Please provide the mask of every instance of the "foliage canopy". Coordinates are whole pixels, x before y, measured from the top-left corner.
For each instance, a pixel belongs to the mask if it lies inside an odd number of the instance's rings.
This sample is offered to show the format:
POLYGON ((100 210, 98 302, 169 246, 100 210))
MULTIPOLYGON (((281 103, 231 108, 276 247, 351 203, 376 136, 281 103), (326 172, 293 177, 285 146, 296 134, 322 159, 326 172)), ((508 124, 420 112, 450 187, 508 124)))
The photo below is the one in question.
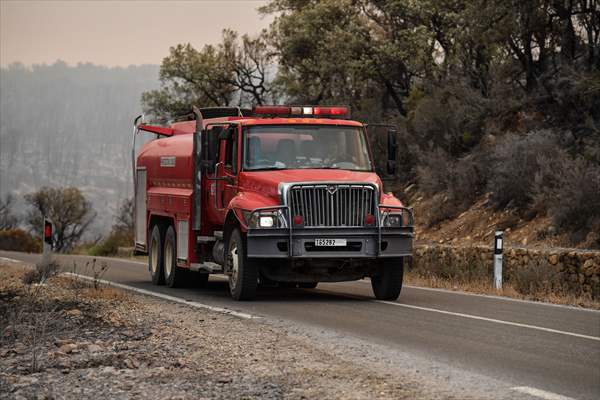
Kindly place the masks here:
MULTIPOLYGON (((571 229, 593 229, 578 217, 578 208, 560 209, 548 194, 551 182, 568 183, 563 174, 537 182, 535 177, 543 173, 544 163, 537 157, 557 155, 565 168, 575 168, 583 177, 596 177, 600 158, 600 0, 417 0, 272 0, 259 11, 275 17, 269 29, 253 39, 225 29, 221 44, 196 50, 189 45, 176 45, 161 66, 161 89, 144 94, 143 102, 147 110, 163 118, 188 113, 191 105, 246 105, 280 101, 303 104, 350 104, 355 118, 371 122, 385 122, 399 124, 402 148, 399 178, 403 184, 416 183, 429 194, 448 192, 447 215, 455 214, 488 190, 495 206, 551 213, 560 224, 571 229), (549 146, 540 153, 539 142, 549 146), (508 189, 501 194, 496 187, 508 189)), ((581 214, 600 222, 600 211, 584 209, 581 214)), ((584 194, 587 203, 597 204, 592 192, 584 194)), ((566 190, 571 199, 583 199, 566 190)))

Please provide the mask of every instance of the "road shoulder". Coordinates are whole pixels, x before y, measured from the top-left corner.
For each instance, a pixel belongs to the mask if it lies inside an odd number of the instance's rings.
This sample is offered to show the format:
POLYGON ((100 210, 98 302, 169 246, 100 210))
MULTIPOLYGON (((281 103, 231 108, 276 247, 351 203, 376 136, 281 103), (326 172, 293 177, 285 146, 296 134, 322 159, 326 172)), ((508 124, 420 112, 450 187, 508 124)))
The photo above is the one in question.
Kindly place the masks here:
POLYGON ((420 397, 419 388, 398 378, 341 358, 299 337, 291 337, 284 329, 208 310, 201 310, 103 286, 96 288, 84 282, 62 277, 51 278, 46 285, 23 285, 21 281, 24 272, 23 267, 2 265, 0 269, 0 299, 3 313, 0 325, 2 337, 0 392, 9 394, 9 398, 53 397, 58 398, 104 398, 143 397, 148 399, 177 398, 408 398, 420 397))

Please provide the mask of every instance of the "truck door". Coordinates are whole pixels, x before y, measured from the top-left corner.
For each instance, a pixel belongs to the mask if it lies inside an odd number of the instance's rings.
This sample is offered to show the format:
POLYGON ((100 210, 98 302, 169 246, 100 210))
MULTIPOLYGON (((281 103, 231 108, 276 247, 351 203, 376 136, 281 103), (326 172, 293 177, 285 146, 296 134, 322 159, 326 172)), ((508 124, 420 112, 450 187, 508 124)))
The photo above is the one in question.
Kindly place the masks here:
POLYGON ((219 159, 216 171, 217 175, 215 195, 215 206, 220 212, 223 219, 227 211, 227 206, 237 192, 238 156, 238 132, 236 127, 229 127, 221 132, 219 143, 219 159))

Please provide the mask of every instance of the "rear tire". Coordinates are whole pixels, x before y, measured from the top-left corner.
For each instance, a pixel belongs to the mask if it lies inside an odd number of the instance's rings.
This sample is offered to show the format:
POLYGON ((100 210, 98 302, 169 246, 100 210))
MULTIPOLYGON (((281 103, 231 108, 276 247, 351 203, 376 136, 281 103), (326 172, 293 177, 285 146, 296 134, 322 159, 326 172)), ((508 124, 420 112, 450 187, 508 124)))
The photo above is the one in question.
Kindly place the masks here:
POLYGON ((225 269, 229 274, 229 290, 232 298, 239 301, 244 300, 252 300, 255 296, 258 283, 258 267, 257 262, 246 257, 245 245, 240 232, 238 228, 234 228, 231 232, 226 245, 225 264, 225 269))
POLYGON ((186 281, 186 276, 189 271, 183 268, 177 267, 176 241, 175 230, 171 224, 166 231, 163 250, 164 260, 163 268, 164 272, 164 277, 166 285, 171 288, 175 288, 182 287, 186 281))
POLYGON ((302 282, 298 284, 299 289, 300 288, 309 289, 314 289, 317 287, 318 283, 319 282, 302 282))
POLYGON ((403 258, 393 258, 391 259, 382 259, 378 268, 377 275, 371 277, 372 288, 376 299, 381 300, 395 300, 398 298, 401 291, 403 278, 403 258))
POLYGON ((150 270, 152 282, 155 285, 163 285, 164 281, 163 268, 164 268, 163 251, 163 243, 160 230, 159 225, 154 225, 151 231, 150 238, 148 257, 149 270, 150 270))

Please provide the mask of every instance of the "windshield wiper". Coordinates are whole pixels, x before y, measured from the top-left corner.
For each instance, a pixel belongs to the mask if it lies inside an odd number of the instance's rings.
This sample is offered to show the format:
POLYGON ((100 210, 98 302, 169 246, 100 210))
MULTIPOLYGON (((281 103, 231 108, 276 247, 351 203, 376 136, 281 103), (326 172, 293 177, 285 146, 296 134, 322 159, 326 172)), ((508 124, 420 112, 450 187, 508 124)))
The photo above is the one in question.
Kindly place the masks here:
POLYGON ((340 169, 339 167, 327 166, 301 166, 303 167, 299 167, 299 169, 340 169))
POLYGON ((273 166, 271 167, 260 168, 252 169, 245 169, 248 171, 264 171, 279 170, 290 169, 286 167, 279 167, 273 166))

